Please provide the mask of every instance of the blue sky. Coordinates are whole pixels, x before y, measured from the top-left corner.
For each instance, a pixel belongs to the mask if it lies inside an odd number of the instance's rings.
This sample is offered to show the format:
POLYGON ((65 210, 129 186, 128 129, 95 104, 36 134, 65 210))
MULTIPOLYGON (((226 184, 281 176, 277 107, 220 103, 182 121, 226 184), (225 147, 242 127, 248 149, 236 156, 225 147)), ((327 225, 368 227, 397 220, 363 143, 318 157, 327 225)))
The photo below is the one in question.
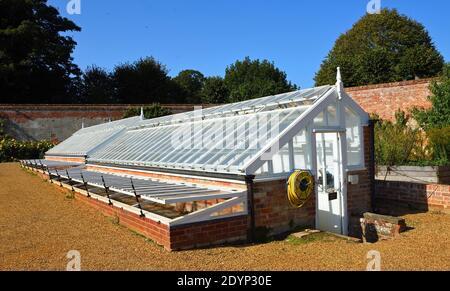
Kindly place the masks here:
MULTIPOLYGON (((314 74, 340 34, 351 28, 352 24, 366 13, 367 0, 202 0, 81 0, 81 15, 67 15, 66 6, 69 0, 49 0, 48 2, 59 9, 61 14, 71 19, 82 28, 82 32, 71 34, 78 43, 74 55, 75 62, 84 70, 88 66, 94 64, 110 70, 117 64, 138 59, 145 56, 153 56, 168 67, 172 76, 184 69, 196 69, 208 76, 217 75, 223 76, 226 66, 246 56, 274 61, 276 66, 287 72, 288 79, 304 88, 312 86, 314 74)), ((450 36, 448 30, 450 26, 450 0, 381 0, 382 7, 397 8, 400 12, 417 20, 425 25, 439 50, 444 56, 446 61, 450 61, 450 36)))

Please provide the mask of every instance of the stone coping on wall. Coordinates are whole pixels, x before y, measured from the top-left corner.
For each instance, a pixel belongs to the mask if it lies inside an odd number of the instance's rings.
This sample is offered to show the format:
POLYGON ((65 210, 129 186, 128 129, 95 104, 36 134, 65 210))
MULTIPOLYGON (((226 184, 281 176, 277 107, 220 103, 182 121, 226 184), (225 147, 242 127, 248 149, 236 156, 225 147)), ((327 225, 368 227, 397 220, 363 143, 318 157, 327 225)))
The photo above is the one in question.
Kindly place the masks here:
POLYGON ((374 89, 389 88, 407 86, 409 86, 421 84, 426 84, 431 82, 436 79, 434 78, 424 78, 426 79, 412 80, 395 82, 367 85, 360 86, 350 87, 345 88, 345 90, 349 92, 355 91, 372 90, 374 89))

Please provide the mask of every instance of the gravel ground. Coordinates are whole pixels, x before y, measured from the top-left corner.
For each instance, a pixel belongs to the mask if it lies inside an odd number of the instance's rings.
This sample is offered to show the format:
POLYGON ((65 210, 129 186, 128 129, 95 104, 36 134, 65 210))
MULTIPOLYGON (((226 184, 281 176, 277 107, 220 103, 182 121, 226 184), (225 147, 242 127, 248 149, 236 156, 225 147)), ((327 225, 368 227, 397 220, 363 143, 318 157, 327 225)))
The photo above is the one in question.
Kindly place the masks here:
POLYGON ((371 250, 378 250, 382 255, 382 270, 450 270, 450 215, 435 213, 426 213, 405 215, 408 225, 414 228, 394 241, 385 241, 370 245, 365 245, 324 236, 306 241, 291 240, 277 241, 261 244, 236 247, 226 247, 171 253, 167 252, 153 243, 123 227, 117 225, 110 219, 97 212, 92 208, 78 201, 68 198, 62 192, 40 178, 23 170, 16 164, 0 164, 0 270, 65 270, 68 260, 65 255, 71 250, 78 250, 81 254, 82 270, 365 270, 367 263, 366 254, 371 250))

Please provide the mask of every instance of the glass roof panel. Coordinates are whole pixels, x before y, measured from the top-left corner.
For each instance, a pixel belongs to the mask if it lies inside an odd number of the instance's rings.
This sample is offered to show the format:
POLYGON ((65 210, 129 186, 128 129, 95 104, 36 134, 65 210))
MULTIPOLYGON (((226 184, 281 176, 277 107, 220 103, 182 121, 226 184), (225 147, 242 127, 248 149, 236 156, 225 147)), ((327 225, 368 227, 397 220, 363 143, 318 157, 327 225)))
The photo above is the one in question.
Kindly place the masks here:
POLYGON ((152 126, 157 126, 163 124, 172 124, 181 122, 214 118, 218 118, 235 115, 249 110, 260 111, 266 111, 279 109, 283 105, 288 105, 295 102, 297 106, 301 105, 311 104, 333 87, 328 85, 310 89, 305 89, 293 92, 285 93, 277 95, 243 101, 241 102, 223 105, 190 112, 177 114, 144 121, 140 124, 141 127, 152 126), (301 103, 306 102, 306 104, 301 103))
POLYGON ((87 155, 88 162, 95 162, 122 165, 131 165, 147 167, 168 168, 241 174, 245 163, 250 160, 255 158, 267 144, 272 144, 280 135, 288 127, 328 92, 334 88, 333 86, 324 86, 319 88, 308 89, 213 107, 205 109, 147 120, 141 120, 140 116, 87 128, 80 130, 67 140, 47 153, 51 155, 87 155))
POLYGON ((51 155, 85 156, 93 149, 122 131, 124 129, 129 126, 134 125, 141 121, 139 116, 125 119, 84 128, 78 131, 66 140, 58 145, 49 150, 46 154, 51 155))
POLYGON ((188 122, 135 129, 128 130, 90 155, 89 161, 122 164, 138 165, 154 167, 185 168, 200 170, 212 169, 216 171, 236 172, 237 170, 229 166, 240 166, 248 158, 255 154, 269 141, 277 137, 282 131, 305 111, 308 107, 303 106, 292 108, 212 119, 194 122, 188 122))

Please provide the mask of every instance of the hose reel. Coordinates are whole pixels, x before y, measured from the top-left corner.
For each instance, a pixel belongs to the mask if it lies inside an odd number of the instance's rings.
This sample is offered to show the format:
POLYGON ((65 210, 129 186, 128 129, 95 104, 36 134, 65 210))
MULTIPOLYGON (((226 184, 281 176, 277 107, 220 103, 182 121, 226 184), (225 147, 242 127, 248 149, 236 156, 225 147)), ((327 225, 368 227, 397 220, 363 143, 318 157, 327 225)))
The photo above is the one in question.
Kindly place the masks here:
POLYGON ((291 175, 288 179, 287 185, 287 189, 288 199, 291 205, 296 208, 300 208, 304 206, 308 201, 311 197, 314 191, 314 179, 310 171, 296 170, 291 175))

